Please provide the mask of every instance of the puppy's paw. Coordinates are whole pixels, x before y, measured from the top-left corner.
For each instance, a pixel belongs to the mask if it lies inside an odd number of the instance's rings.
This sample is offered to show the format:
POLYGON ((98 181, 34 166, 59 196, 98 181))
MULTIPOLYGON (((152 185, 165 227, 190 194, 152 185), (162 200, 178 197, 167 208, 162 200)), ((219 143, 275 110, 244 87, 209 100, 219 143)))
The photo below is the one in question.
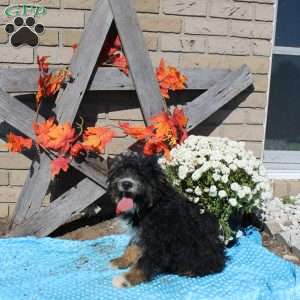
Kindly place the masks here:
POLYGON ((112 269, 125 269, 129 267, 131 265, 128 262, 123 259, 119 258, 115 258, 117 259, 112 259, 109 264, 112 269))
POLYGON ((119 288, 127 288, 132 286, 130 282, 126 279, 124 275, 119 275, 121 276, 117 276, 113 278, 112 283, 114 287, 119 288))

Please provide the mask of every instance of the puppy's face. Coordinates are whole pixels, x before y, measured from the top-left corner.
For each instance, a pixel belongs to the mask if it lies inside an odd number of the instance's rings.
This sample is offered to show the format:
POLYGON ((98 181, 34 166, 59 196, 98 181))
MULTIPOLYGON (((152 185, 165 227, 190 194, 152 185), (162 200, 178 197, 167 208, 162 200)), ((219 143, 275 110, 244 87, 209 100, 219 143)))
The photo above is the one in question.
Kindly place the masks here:
POLYGON ((137 213, 139 214, 150 208, 154 205, 155 181, 155 168, 152 160, 143 156, 133 155, 121 155, 116 159, 111 168, 109 178, 109 192, 113 200, 116 204, 117 208, 116 210, 117 214, 126 213, 137 213))

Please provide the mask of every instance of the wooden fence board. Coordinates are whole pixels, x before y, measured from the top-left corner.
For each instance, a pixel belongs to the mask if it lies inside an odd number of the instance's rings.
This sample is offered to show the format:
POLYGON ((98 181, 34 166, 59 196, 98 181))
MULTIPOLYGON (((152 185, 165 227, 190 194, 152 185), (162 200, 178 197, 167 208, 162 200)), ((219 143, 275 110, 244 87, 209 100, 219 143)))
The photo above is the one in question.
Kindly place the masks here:
POLYGON ((12 228, 22 223, 26 219, 30 218, 36 211, 39 211, 45 196, 45 190, 47 191, 49 185, 50 175, 50 159, 46 156, 41 162, 33 161, 31 168, 25 182, 16 205, 13 215, 11 219, 10 228, 12 228), (43 177, 38 176, 40 173, 44 173, 43 177), (37 185, 41 186, 41 188, 37 189, 36 188, 37 185))
POLYGON ((136 13, 129 0, 109 0, 114 17, 115 22, 118 30, 124 51, 128 61, 131 75, 135 84, 136 91, 138 96, 146 124, 151 117, 161 111, 166 110, 166 106, 160 92, 158 84, 155 78, 153 69, 148 51, 147 51, 143 35, 139 27, 136 13))
POLYGON ((31 235, 35 235, 39 237, 48 235, 70 218, 78 213, 101 197, 106 192, 100 186, 86 178, 79 183, 79 184, 68 191, 49 205, 48 207, 43 209, 21 224, 23 225, 16 226, 13 230, 8 233, 7 237, 13 237, 31 235))
POLYGON ((230 73, 222 80, 209 89, 204 93, 192 101, 183 106, 184 111, 189 119, 188 130, 192 130, 194 128, 235 97, 239 94, 244 90, 253 84, 253 79, 249 68, 245 65, 239 69, 230 73))
MULTIPOLYGON (((22 68, 0 68, 0 86, 4 91, 18 93, 28 93, 37 91, 37 81, 39 73, 37 68, 30 68, 26 69, 22 68)), ((91 80, 88 90, 91 91, 135 91, 135 86, 130 75, 127 76, 116 68, 110 67, 106 67, 104 68, 97 68, 91 80)), ((187 90, 206 90, 225 77, 230 71, 225 69, 215 69, 210 70, 204 69, 193 69, 183 68, 181 71, 183 75, 187 76, 188 79, 187 90)), ((56 69, 51 70, 55 71, 56 69)))
MULTIPOLYGON (((32 121, 35 117, 35 112, 15 98, 11 96, 6 93, 0 88, 0 119, 2 123, 4 121, 8 124, 24 134, 31 139, 36 139, 32 128, 32 121)), ((98 159, 94 159, 90 158, 85 161, 78 163, 74 161, 71 162, 71 166, 73 167, 102 186, 102 187, 106 187, 106 177, 102 174, 106 171, 102 169, 98 159)), ((40 115, 39 119, 40 123, 46 120, 40 115)), ((47 157, 46 159, 48 162, 49 160, 47 157)), ((55 156, 50 157, 53 159, 55 156)))
MULTIPOLYGON (((112 14, 107 0, 98 0, 90 17, 89 22, 83 34, 77 50, 71 59, 70 70, 72 74, 73 82, 68 84, 64 89, 61 88, 56 100, 56 116, 59 123, 69 122, 73 123, 94 69, 106 37, 112 23, 112 14), (91 43, 96 40, 98 42, 91 47, 91 43)), ((49 172, 49 168, 37 168, 32 167, 33 172, 37 170, 38 174, 29 174, 26 183, 21 192, 22 196, 17 200, 28 204, 26 208, 24 205, 17 205, 21 210, 16 211, 14 220, 12 219, 11 228, 16 225, 15 219, 20 220, 21 216, 32 215, 40 209, 37 204, 41 204, 47 192, 51 179, 49 172), (26 189, 34 190, 36 194, 35 199, 26 197, 31 197, 29 193, 25 193, 26 189), (43 184, 40 184, 36 178, 43 178, 43 184), (35 205, 32 204, 33 199, 35 201, 35 205), (26 210, 26 215, 22 210, 26 210)), ((50 161, 46 153, 40 154, 40 160, 50 161)))
POLYGON ((70 70, 74 81, 72 84, 68 84, 65 89, 61 89, 57 97, 56 103, 58 105, 56 110, 57 120, 62 123, 66 122, 70 122, 72 123, 77 114, 81 101, 84 95, 96 64, 108 32, 112 23, 113 18, 112 13, 107 0, 98 0, 94 9, 93 10, 88 23, 80 41, 79 46, 72 59, 70 66, 70 70))

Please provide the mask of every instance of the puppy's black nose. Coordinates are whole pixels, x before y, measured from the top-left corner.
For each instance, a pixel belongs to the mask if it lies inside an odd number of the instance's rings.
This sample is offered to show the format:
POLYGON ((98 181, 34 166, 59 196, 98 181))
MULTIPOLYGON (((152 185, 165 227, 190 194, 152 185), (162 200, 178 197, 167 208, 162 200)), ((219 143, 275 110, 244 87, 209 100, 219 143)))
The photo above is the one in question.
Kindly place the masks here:
POLYGON ((128 190, 133 187, 133 186, 132 182, 128 181, 122 181, 121 186, 122 184, 122 188, 125 190, 128 190))

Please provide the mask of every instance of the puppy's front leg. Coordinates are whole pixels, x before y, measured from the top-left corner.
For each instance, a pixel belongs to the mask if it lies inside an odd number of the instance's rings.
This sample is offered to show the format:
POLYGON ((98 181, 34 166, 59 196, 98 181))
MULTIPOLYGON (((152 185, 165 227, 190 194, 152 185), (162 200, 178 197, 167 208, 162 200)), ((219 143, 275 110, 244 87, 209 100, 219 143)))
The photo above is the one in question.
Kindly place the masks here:
POLYGON ((118 258, 111 260, 110 263, 111 267, 115 268, 124 269, 125 269, 136 263, 141 256, 142 254, 142 249, 137 245, 135 244, 131 244, 133 245, 129 245, 122 256, 118 258))
POLYGON ((136 285, 142 282, 148 281, 148 280, 143 270, 136 264, 130 270, 130 271, 121 275, 114 277, 112 281, 113 286, 120 288, 131 287, 136 285))

